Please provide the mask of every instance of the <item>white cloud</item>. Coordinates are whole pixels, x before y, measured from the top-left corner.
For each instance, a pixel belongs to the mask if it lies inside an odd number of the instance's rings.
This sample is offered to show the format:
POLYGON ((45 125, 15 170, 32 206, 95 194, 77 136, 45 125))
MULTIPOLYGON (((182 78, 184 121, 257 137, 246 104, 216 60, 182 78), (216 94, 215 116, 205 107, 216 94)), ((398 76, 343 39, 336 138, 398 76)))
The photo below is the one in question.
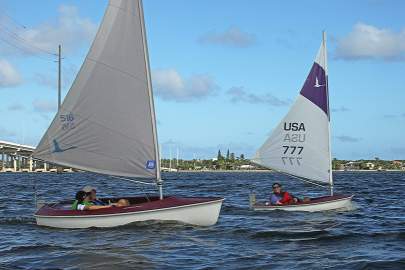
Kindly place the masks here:
POLYGON ((337 138, 340 142, 347 143, 353 143, 358 142, 362 140, 362 138, 360 138, 344 135, 340 135, 342 136, 336 136, 336 140, 337 138))
POLYGON ((238 102, 243 102, 253 104, 266 104, 268 105, 277 107, 282 106, 286 106, 290 104, 290 100, 283 100, 276 97, 269 93, 262 95, 257 95, 252 93, 248 93, 248 92, 244 90, 244 87, 232 87, 227 91, 227 95, 229 95, 231 99, 231 102, 237 103, 238 102))
POLYGON ((22 81, 21 77, 19 73, 8 61, 4 60, 0 60, 0 88, 5 88, 18 86, 22 81))
POLYGON ((252 46, 256 41, 256 37, 252 34, 245 32, 241 31, 238 27, 232 27, 221 33, 213 32, 207 33, 199 38, 199 42, 203 44, 209 44, 222 45, 234 47, 244 48, 252 46))
MULTIPOLYGON (((77 7, 65 5, 61 5, 59 8, 59 16, 57 22, 47 22, 32 28, 17 28, 13 29, 12 23, 6 21, 2 17, 3 24, 7 23, 8 31, 2 31, 2 36, 7 40, 18 47, 22 48, 26 54, 39 54, 44 52, 42 50, 50 52, 56 52, 58 44, 62 44, 62 48, 64 53, 73 51, 85 44, 94 37, 97 27, 90 19, 80 17, 77 7)), ((6 53, 4 49, 2 53, 6 53)))
POLYGON ((334 112, 346 112, 351 110, 349 109, 348 108, 344 106, 340 106, 340 107, 331 108, 331 111, 334 112))
POLYGON ((371 59, 396 60, 405 61, 405 29, 399 32, 395 32, 389 29, 380 28, 362 23, 357 23, 354 27, 351 33, 344 37, 337 40, 336 58, 348 60, 371 59))
POLYGON ((42 100, 34 100, 32 104, 35 112, 45 113, 56 112, 57 110, 57 103, 56 101, 42 100))
POLYGON ((393 119, 401 117, 405 117, 405 113, 401 113, 403 114, 384 114, 383 117, 389 119, 393 119))
POLYGON ((25 107, 23 105, 16 103, 11 105, 8 108, 9 111, 21 111, 25 110, 25 107))
POLYGON ((12 131, 6 129, 0 126, 0 138, 4 138, 8 139, 12 138, 16 136, 16 133, 12 131))
POLYGON ((211 76, 205 74, 201 74, 193 75, 186 79, 182 78, 178 72, 174 69, 157 69, 152 72, 153 84, 155 91, 156 95, 160 97, 165 100, 172 100, 180 102, 187 102, 201 99, 210 96, 215 95, 218 87, 214 80, 211 76))

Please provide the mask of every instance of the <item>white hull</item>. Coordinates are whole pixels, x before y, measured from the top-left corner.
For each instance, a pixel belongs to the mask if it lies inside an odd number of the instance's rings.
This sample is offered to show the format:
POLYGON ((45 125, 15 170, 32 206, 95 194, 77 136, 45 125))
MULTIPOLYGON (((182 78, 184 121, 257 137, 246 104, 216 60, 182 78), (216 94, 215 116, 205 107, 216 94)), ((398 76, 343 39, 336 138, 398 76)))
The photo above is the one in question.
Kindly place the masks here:
POLYGON ((101 227, 113 227, 120 226, 136 222, 152 220, 165 221, 176 221, 189 224, 201 226, 208 226, 213 225, 217 222, 219 215, 223 199, 219 200, 196 204, 179 206, 175 207, 151 210, 135 212, 103 215, 83 216, 47 216, 35 215, 36 220, 38 225, 59 228, 78 228, 101 227))
POLYGON ((332 210, 343 209, 352 209, 352 201, 353 195, 348 197, 332 200, 312 203, 300 204, 290 205, 272 206, 274 205, 257 204, 253 205, 253 210, 258 211, 271 211, 275 210, 292 211, 299 211, 316 212, 332 210))

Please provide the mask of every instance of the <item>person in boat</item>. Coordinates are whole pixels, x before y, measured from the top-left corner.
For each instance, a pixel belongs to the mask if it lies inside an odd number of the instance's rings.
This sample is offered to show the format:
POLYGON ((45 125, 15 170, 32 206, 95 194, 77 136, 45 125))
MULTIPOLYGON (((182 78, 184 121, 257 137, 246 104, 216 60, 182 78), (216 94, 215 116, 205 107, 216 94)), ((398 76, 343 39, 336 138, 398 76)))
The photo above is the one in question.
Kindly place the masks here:
POLYGON ((97 199, 97 192, 95 188, 91 186, 86 186, 81 190, 83 191, 90 195, 90 202, 94 205, 106 205, 108 204, 102 201, 97 199))
MULTIPOLYGON (((95 188, 91 186, 86 186, 81 190, 87 193, 90 197, 90 202, 94 205, 99 205, 103 206, 104 205, 108 205, 108 204, 102 201, 97 199, 97 192, 95 188)), ((112 203, 111 205, 118 207, 123 207, 128 206, 130 205, 128 200, 124 199, 119 199, 117 203, 112 203)))
POLYGON ((289 194, 287 191, 283 191, 282 189, 282 185, 278 183, 274 183, 272 186, 273 192, 270 197, 270 201, 271 205, 284 205, 293 204, 298 202, 298 199, 289 194))
POLYGON ((93 205, 91 201, 90 200, 90 194, 85 192, 86 191, 81 190, 76 193, 75 199, 76 199, 72 205, 72 210, 96 210, 100 209, 109 208, 113 206, 111 205, 93 205))

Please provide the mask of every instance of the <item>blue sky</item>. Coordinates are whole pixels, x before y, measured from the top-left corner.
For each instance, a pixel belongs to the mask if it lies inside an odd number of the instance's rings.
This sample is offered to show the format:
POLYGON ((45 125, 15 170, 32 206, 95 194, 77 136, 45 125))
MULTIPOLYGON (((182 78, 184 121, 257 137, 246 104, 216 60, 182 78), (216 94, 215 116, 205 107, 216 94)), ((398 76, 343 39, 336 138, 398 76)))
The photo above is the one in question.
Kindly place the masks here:
MULTIPOLYGON (((310 69, 321 41, 321 32, 325 29, 328 35, 330 101, 332 110, 332 142, 333 156, 342 159, 374 158, 405 159, 405 22, 403 15, 404 1, 335 1, 199 0, 144 0, 144 7, 157 113, 159 138, 164 156, 168 156, 170 147, 174 156, 178 147, 182 158, 206 158, 215 156, 218 149, 251 156, 287 112, 291 103, 296 97, 310 69)), ((86 54, 107 5, 107 0, 58 0, 27 1, 19 0, 2 0, 0 6, 0 139, 35 145, 47 128, 56 110, 56 65, 54 57, 46 52, 55 53, 59 42, 63 47, 64 56, 63 69, 63 93, 66 93, 86 54)))

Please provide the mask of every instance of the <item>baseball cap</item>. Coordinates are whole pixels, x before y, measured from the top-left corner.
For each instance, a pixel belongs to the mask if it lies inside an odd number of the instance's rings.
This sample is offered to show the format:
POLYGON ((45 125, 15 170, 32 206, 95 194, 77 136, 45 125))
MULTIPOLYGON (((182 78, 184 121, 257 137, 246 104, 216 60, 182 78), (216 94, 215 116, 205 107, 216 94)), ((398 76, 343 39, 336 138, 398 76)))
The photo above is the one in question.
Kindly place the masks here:
POLYGON ((89 193, 94 190, 97 190, 93 187, 88 185, 86 186, 81 190, 87 193, 89 193))

